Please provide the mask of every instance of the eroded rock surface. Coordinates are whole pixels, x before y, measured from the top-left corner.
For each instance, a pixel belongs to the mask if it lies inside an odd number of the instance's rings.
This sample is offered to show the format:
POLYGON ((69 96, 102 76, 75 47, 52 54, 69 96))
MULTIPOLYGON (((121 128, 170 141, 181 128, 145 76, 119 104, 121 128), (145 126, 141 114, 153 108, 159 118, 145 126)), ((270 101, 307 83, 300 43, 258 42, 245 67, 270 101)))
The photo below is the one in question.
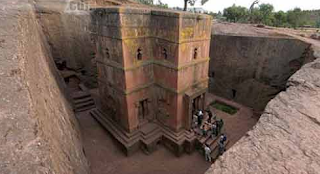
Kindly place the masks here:
POLYGON ((36 18, 35 11, 32 5, 26 0, 9 0, 5 1, 1 1, 0 16, 0 112, 0 174, 88 174, 88 165, 83 152, 81 141, 81 137, 75 117, 64 95, 65 86, 55 67, 49 47, 36 18))
POLYGON ((319 50, 319 46, 313 46, 314 55, 317 59, 311 63, 306 64, 289 79, 287 83, 287 90, 282 92, 269 102, 257 125, 250 131, 221 157, 220 157, 205 174, 215 173, 213 174, 226 173, 224 174, 237 173, 255 174, 258 173, 304 173, 312 174, 320 172, 320 148, 319 144, 320 140, 320 73, 319 65, 320 63, 319 50))
POLYGON ((242 104, 260 111, 264 110, 266 104, 280 92, 284 90, 288 79, 292 75, 306 63, 311 62, 314 58, 310 49, 310 44, 306 43, 295 38, 264 29, 253 27, 251 25, 237 24, 218 24, 213 24, 213 30, 210 51, 210 63, 209 74, 211 83, 209 89, 210 92, 228 99, 232 99, 242 104), (244 30, 239 31, 239 28, 244 30))

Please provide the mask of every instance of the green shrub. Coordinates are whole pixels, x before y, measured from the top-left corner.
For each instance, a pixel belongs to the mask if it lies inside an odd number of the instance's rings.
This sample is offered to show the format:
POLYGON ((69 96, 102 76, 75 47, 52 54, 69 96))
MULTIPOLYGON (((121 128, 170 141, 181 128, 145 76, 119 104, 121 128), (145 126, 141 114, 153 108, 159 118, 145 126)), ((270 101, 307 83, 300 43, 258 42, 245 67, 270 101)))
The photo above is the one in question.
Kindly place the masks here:
POLYGON ((210 105, 217 109, 227 113, 231 115, 235 115, 233 114, 237 113, 238 109, 234 107, 218 101, 215 101, 210 104, 210 105))

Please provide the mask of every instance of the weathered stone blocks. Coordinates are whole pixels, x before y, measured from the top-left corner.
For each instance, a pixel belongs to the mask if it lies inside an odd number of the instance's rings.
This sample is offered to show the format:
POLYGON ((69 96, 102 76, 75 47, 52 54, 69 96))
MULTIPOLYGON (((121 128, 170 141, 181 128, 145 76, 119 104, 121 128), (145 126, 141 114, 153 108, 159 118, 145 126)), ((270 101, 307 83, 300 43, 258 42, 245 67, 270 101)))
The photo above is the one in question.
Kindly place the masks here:
POLYGON ((204 15, 199 15, 166 10, 120 7, 113 7, 111 8, 98 8, 92 10, 92 22, 97 31, 94 36, 98 37, 97 50, 98 65, 101 97, 106 106, 103 110, 115 110, 120 109, 115 117, 120 118, 119 122, 123 128, 129 132, 136 130, 144 123, 155 119, 168 126, 173 130, 177 132, 188 127, 190 117, 190 102, 186 102, 185 92, 189 91, 192 96, 193 88, 205 92, 208 85, 208 71, 209 53, 211 30, 211 17, 204 15), (107 98, 114 98, 109 101, 119 101, 114 103, 114 109, 111 109, 107 98), (118 91, 111 94, 109 91, 118 91), (106 92, 105 88, 110 89, 106 92))

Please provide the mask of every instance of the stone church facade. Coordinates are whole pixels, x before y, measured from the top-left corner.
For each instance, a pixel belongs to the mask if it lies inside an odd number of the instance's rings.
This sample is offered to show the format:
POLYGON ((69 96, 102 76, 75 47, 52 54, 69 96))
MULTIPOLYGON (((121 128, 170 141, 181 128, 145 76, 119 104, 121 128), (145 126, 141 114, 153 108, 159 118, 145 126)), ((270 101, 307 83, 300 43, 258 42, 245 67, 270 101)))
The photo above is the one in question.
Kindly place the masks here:
POLYGON ((205 101, 205 96, 208 86, 209 51, 210 47, 211 27, 211 16, 165 10, 121 7, 112 7, 110 8, 100 8, 92 10, 93 26, 93 34, 96 40, 98 77, 101 106, 102 111, 124 130, 128 133, 132 133, 140 129, 150 122, 156 121, 161 126, 167 127, 173 132, 178 133, 181 131, 190 129, 192 116, 192 112, 198 109, 204 109, 205 101))

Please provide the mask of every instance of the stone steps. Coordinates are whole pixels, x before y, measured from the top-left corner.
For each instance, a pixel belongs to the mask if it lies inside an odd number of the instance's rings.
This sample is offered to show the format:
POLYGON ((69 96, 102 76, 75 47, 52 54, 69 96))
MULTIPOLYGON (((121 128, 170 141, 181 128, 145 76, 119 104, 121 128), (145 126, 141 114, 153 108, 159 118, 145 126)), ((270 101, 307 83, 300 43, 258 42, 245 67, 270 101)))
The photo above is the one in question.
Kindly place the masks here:
POLYGON ((157 139, 161 138, 162 137, 162 133, 160 127, 157 125, 153 123, 149 123, 149 124, 145 126, 140 130, 141 132, 142 141, 146 144, 150 144, 151 143, 157 139))
MULTIPOLYGON (((220 132, 216 137, 215 136, 213 140, 211 137, 211 135, 206 135, 205 137, 201 136, 199 136, 197 137, 198 143, 202 145, 206 144, 210 146, 214 143, 216 142, 216 140, 220 138, 221 134, 220 132)), ((221 132, 223 132, 222 130, 221 132)))
POLYGON ((92 105, 88 106, 74 110, 77 112, 82 112, 90 110, 95 108, 95 105, 92 105))
POLYGON ((192 141, 196 139, 196 137, 194 133, 195 132, 186 131, 188 130, 176 132, 173 131, 168 127, 158 122, 158 123, 162 129, 164 135, 166 135, 168 139, 171 139, 172 141, 179 142, 179 144, 182 144, 185 140, 190 141, 192 141))
POLYGON ((219 134, 218 136, 214 138, 214 139, 210 137, 211 138, 207 139, 205 143, 209 145, 211 148, 211 145, 217 141, 217 138, 219 138, 219 134))
POLYGON ((118 141, 125 147, 127 155, 131 154, 131 152, 135 150, 139 147, 146 153, 148 154, 156 149, 156 143, 163 138, 169 139, 170 141, 174 142, 182 147, 186 141, 189 142, 196 140, 196 136, 193 132, 185 131, 181 131, 178 133, 174 132, 168 128, 163 127, 156 121, 147 123, 143 125, 137 130, 133 132, 129 133, 125 130, 109 116, 98 109, 93 109, 90 113, 108 132, 112 134, 114 138, 118 141))
POLYGON ((176 142, 176 143, 181 145, 187 140, 192 141, 190 137, 189 137, 185 131, 182 131, 178 133, 174 132, 168 128, 162 128, 162 131, 165 136, 172 141, 176 142))
POLYGON ((116 139, 123 144, 127 143, 126 142, 126 139, 122 137, 120 132, 119 134, 119 131, 115 128, 114 128, 112 124, 108 124, 110 123, 98 115, 95 114, 97 113, 90 112, 90 113, 99 123, 103 125, 103 127, 107 128, 108 131, 112 134, 113 134, 115 139, 116 139))
MULTIPOLYGON (((95 108, 95 104, 94 100, 91 95, 89 91, 90 90, 85 90, 87 91, 78 91, 73 93, 72 96, 74 108, 75 113, 76 112, 80 112, 89 110, 95 108)), ((81 88, 81 89, 85 87, 78 86, 81 88)))
POLYGON ((135 132, 130 134, 120 128, 120 126, 115 126, 118 124, 110 118, 103 115, 105 114, 101 113, 102 112, 96 109, 90 112, 90 114, 102 124, 118 141, 122 144, 126 146, 126 148, 127 148, 138 142, 140 137, 139 132, 135 132))
POLYGON ((85 107, 94 105, 94 102, 92 98, 87 98, 85 102, 81 102, 75 101, 75 107, 76 109, 80 109, 85 107))
POLYGON ((207 135, 205 136, 203 138, 203 136, 198 140, 200 144, 205 144, 208 139, 211 139, 211 135, 207 135))
POLYGON ((96 109, 94 110, 90 112, 92 116, 100 122, 113 136, 115 138, 126 148, 127 154, 129 150, 130 152, 130 148, 136 146, 140 144, 140 142, 146 145, 149 149, 145 149, 145 153, 149 153, 148 150, 151 148, 148 146, 162 137, 162 133, 161 130, 156 124, 150 123, 143 127, 141 130, 130 133, 127 132, 119 126, 118 127, 118 123, 117 123, 100 111, 96 109))
MULTIPOLYGON (((119 124, 115 122, 112 118, 107 116, 106 114, 102 112, 98 109, 94 109, 96 110, 91 111, 94 112, 99 115, 99 116, 107 121, 112 124, 112 126, 119 124)), ((131 138, 134 136, 132 135, 136 135, 140 132, 138 131, 134 131, 130 133, 128 133, 121 127, 117 127, 117 129, 123 133, 126 138, 131 138)))
MULTIPOLYGON (((215 158, 218 154, 218 142, 220 138, 222 132, 223 134, 224 130, 224 125, 221 129, 220 133, 215 137, 213 138, 211 138, 211 135, 202 136, 200 133, 200 129, 196 129, 195 131, 197 132, 197 141, 196 145, 199 150, 201 154, 204 154, 204 150, 203 148, 204 144, 207 144, 210 148, 212 151, 211 155, 212 157, 215 156, 215 158)), ((227 140, 226 144, 228 144, 230 142, 227 140)), ((203 120, 205 121, 208 119, 206 118, 203 120)), ((214 157, 213 159, 215 159, 214 157)))
MULTIPOLYGON (((219 156, 219 151, 218 142, 220 138, 220 135, 214 138, 215 139, 210 138, 206 139, 205 143, 208 144, 211 150, 211 156, 212 160, 216 160, 219 156)), ((204 153, 203 144, 200 144, 198 148, 199 148, 200 152, 200 153, 204 155, 204 153)), ((225 143, 225 147, 226 149, 229 143, 229 140, 228 139, 225 143)))
MULTIPOLYGON (((219 154, 219 150, 217 142, 216 145, 212 148, 210 149, 212 149, 211 156, 212 160, 215 161, 220 155, 219 154)), ((225 143, 225 149, 227 149, 227 147, 230 141, 228 139, 225 143)))
POLYGON ((89 92, 77 91, 78 92, 74 92, 72 95, 72 97, 74 100, 81 99, 88 97, 91 97, 91 94, 89 92))
POLYGON ((94 100, 90 97, 92 96, 89 97, 80 99, 81 100, 77 99, 79 100, 74 100, 74 108, 75 112, 80 112, 89 110, 95 108, 95 104, 94 100))
POLYGON ((74 104, 80 104, 85 103, 91 101, 92 101, 94 100, 90 97, 84 97, 86 98, 82 98, 74 100, 74 104))
POLYGON ((91 95, 89 90, 84 84, 80 83, 78 86, 81 91, 74 92, 72 95, 73 103, 75 112, 80 112, 90 110, 94 108, 95 108, 95 102, 91 95))

